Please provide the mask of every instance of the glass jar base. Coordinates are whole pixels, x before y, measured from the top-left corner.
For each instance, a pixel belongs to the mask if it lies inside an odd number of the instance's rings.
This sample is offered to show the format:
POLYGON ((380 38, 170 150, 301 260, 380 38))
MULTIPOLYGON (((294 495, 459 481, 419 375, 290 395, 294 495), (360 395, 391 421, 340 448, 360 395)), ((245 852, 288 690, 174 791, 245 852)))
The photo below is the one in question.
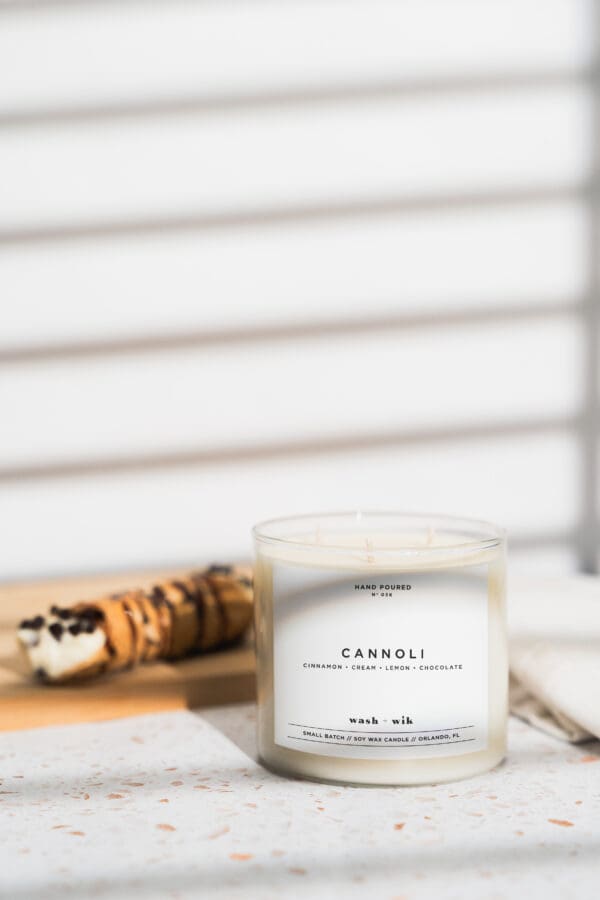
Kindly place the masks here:
POLYGON ((504 748, 494 753, 489 751, 460 757, 433 761, 438 764, 433 771, 430 767, 421 769, 422 760, 415 761, 409 766, 402 762, 390 764, 397 770, 392 776, 391 770, 384 771, 379 763, 362 761, 371 772, 364 771, 355 777, 344 776, 334 777, 323 770, 325 766, 331 770, 331 758, 318 758, 319 762, 313 765, 309 764, 303 766, 303 770, 289 767, 284 762, 275 760, 271 761, 261 754, 257 759, 268 771, 285 778, 329 785, 371 788, 390 788, 420 786, 432 786, 466 780, 488 772, 502 764, 507 754, 504 748), (480 757, 476 765, 471 756, 480 757), (375 774, 372 769, 373 765, 378 770, 375 774), (405 774, 401 775, 401 768, 405 768, 405 774))

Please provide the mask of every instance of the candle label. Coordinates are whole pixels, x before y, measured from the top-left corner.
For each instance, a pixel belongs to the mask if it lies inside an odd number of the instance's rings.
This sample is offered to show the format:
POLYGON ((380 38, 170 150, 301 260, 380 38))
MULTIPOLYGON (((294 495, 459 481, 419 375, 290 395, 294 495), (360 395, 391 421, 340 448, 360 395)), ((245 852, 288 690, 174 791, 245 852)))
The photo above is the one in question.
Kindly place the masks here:
POLYGON ((275 742, 281 746, 320 755, 366 759, 430 758, 472 753, 487 748, 488 714, 488 574, 486 566, 412 573, 372 574, 319 570, 279 563, 273 565, 275 742))

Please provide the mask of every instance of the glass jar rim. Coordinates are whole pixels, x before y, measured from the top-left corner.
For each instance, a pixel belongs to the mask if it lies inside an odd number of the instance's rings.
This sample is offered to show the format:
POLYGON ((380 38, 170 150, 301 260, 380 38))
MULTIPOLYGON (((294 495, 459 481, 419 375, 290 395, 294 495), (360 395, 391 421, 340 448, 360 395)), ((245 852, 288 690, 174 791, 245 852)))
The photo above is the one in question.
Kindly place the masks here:
POLYGON ((408 531, 412 525, 413 533, 422 530, 424 535, 440 530, 448 539, 442 543, 430 544, 418 541, 388 546, 372 546, 372 552, 378 556, 387 557, 393 556, 398 557, 446 554, 455 550, 458 554, 488 551, 502 546, 507 538, 505 530, 488 521, 467 517, 386 510, 333 511, 272 518, 257 523, 252 530, 254 542, 298 550, 305 548, 316 552, 348 553, 349 545, 327 540, 327 532, 320 529, 335 523, 342 532, 345 526, 348 533, 352 533, 352 526, 367 526, 378 520, 408 531), (297 526, 300 533, 289 532, 297 526), (308 539, 308 533, 312 533, 312 539, 308 539))

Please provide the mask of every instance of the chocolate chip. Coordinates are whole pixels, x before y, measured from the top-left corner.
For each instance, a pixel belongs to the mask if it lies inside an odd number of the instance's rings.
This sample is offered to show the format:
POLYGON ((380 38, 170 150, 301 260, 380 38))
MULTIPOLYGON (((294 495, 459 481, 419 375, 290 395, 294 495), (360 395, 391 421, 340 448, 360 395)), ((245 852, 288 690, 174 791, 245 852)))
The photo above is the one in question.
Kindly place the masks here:
POLYGON ((47 678, 47 671, 42 667, 38 667, 40 668, 35 669, 34 674, 39 679, 43 680, 47 678))
POLYGON ((49 631, 55 639, 55 640, 60 641, 64 630, 63 626, 59 623, 54 623, 49 626, 49 631))
POLYGON ((23 619, 19 625, 19 628, 39 630, 44 624, 45 620, 43 616, 39 615, 31 619, 23 619))
POLYGON ((80 626, 81 630, 85 633, 94 633, 96 626, 96 622, 92 619, 82 619, 80 622, 80 626))
POLYGON ((57 606, 51 606, 51 613, 59 618, 64 620, 72 617, 72 613, 71 609, 67 608, 61 608, 57 606))
POLYGON ((222 565, 214 564, 209 566, 207 570, 207 574, 217 574, 228 575, 232 573, 232 567, 228 565, 222 565))
POLYGON ((80 634, 82 625, 78 622, 76 622, 68 627, 68 631, 74 636, 76 636, 80 634))
POLYGON ((100 621, 104 619, 104 612, 96 607, 87 607, 79 612, 80 619, 86 619, 94 621, 100 621))

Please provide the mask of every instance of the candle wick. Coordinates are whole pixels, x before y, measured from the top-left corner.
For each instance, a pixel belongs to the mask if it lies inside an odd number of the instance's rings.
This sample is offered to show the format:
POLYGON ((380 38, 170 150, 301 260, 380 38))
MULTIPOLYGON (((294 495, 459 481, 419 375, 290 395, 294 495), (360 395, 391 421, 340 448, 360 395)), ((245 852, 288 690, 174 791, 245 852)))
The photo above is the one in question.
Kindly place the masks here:
POLYGON ((367 562, 371 563, 375 561, 373 554, 372 556, 373 545, 372 541, 366 537, 365 540, 365 544, 367 552, 367 562))

